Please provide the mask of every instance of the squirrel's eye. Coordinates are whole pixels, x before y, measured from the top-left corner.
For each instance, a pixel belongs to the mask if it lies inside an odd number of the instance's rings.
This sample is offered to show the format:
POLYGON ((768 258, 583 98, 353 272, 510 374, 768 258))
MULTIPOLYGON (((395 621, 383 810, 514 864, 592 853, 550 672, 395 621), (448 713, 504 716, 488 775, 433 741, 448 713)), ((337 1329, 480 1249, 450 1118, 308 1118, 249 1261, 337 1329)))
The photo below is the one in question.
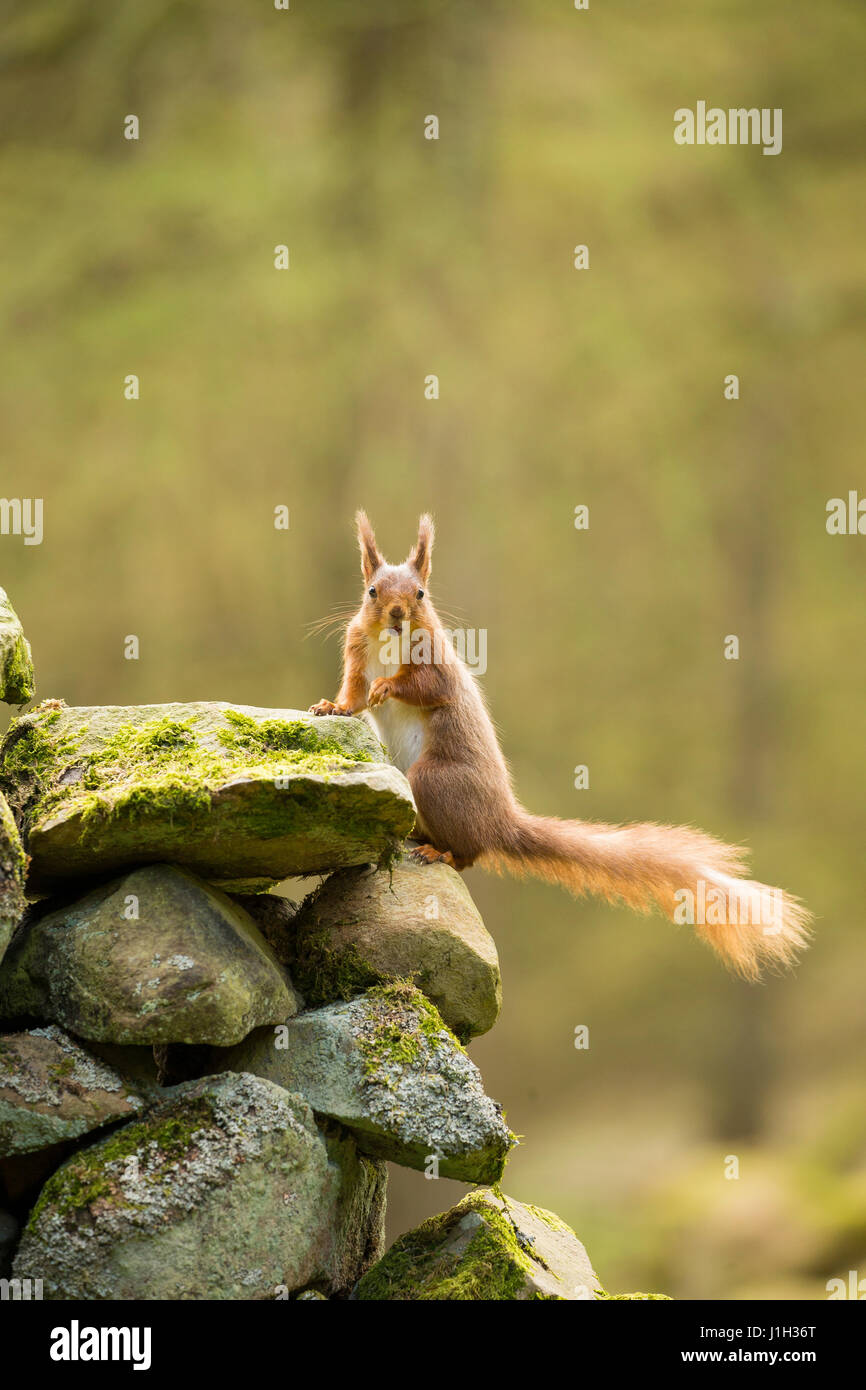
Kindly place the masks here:
POLYGON ((424 598, 424 592, 421 588, 417 592, 417 599, 420 600, 424 598))
POLYGON ((376 598, 376 591, 375 587, 369 587, 368 593, 371 598, 376 598))

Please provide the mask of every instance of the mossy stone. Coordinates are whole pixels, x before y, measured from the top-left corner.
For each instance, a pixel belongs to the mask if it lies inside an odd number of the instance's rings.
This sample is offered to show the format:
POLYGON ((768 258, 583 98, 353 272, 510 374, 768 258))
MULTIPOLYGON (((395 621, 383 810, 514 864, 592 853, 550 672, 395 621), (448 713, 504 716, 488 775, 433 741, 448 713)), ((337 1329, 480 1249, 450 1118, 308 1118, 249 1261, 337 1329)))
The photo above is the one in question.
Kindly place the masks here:
POLYGON ((224 894, 175 866, 151 865, 96 888, 84 898, 51 911, 40 908, 22 925, 0 967, 0 1014, 8 1018, 30 1015, 56 1021, 84 1039, 120 1044, 185 1043, 227 1045, 238 1042, 257 1026, 280 1021, 297 1010, 298 1002, 288 978, 250 917, 224 894))
POLYGON ((7 794, 30 856, 30 884, 37 892, 62 884, 65 880, 110 873, 151 862, 176 862, 225 887, 258 889, 293 875, 388 859, 413 825, 415 810, 408 781, 386 761, 381 746, 365 721, 335 717, 318 719, 300 711, 260 709, 217 703, 75 708, 48 700, 12 724, 0 747, 0 789, 7 794))
POLYGON ((519 1203, 488 1187, 469 1194, 452 1209, 423 1223, 420 1227, 401 1237, 360 1281, 354 1296, 361 1301, 502 1301, 510 1300, 596 1301, 602 1290, 585 1249, 573 1231, 554 1214, 519 1203))
POLYGON ((479 1072, 433 1006, 419 990, 407 982, 373 988, 356 999, 299 1014, 279 1029, 259 1029, 240 1045, 221 1055, 219 1066, 266 1076, 291 1091, 301 1089, 316 1112, 345 1124, 363 1152, 404 1165, 469 1182, 497 1182, 514 1139, 503 1118, 500 1106, 485 1094, 479 1072))
POLYGON ((0 1037, 0 1157, 33 1152, 82 1135, 107 1124, 134 1116, 145 1104, 134 1085, 102 1061, 92 1056, 59 1028, 52 1026, 0 1037))
POLYGON ((422 865, 405 855, 386 870, 353 869, 336 872, 303 902, 286 936, 285 959, 308 1004, 322 1004, 353 997, 375 984, 408 977, 435 1004, 446 1024, 462 1039, 482 1034, 494 1025, 501 1006, 501 979, 496 948, 459 873, 444 864, 422 865))
POLYGON ((12 812, 6 799, 0 792, 0 962, 3 957, 13 934, 25 911, 27 905, 24 893, 24 885, 26 874, 26 859, 12 812))
POLYGON ((0 587, 0 700, 11 705, 23 705, 33 698, 35 682, 30 646, 24 635, 22 627, 5 591, 0 587))
POLYGON ((383 1165, 361 1156, 345 1133, 322 1131, 304 1099, 257 1077, 226 1074, 177 1087, 144 1116, 67 1160, 47 1182, 32 1211, 15 1260, 15 1277, 43 1279, 46 1300, 274 1300, 312 1287, 326 1294, 346 1292, 381 1251, 386 1173, 383 1165))

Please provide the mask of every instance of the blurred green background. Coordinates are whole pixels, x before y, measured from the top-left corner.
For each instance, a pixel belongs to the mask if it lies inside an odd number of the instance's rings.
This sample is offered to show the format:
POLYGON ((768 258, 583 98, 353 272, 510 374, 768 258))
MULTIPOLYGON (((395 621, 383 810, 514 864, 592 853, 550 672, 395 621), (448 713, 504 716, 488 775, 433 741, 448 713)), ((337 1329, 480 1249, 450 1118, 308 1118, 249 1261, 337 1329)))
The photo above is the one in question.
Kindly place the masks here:
MULTIPOLYGON (((826 500, 864 489, 864 12, 859 0, 705 0, 697 4, 450 3, 445 0, 294 0, 287 14, 260 0, 5 0, 0 85, 0 415, 4 495, 45 499, 44 544, 0 536, 0 573, 33 644, 40 694, 83 704, 203 699, 297 708, 336 690, 340 640, 305 639, 306 625, 359 592, 351 514, 365 505, 391 558, 405 556, 421 509, 437 517, 434 595, 488 635, 487 693, 525 804, 561 816, 689 822, 753 848, 755 875, 804 897, 817 916, 815 943, 795 974, 755 987, 736 982, 681 927, 471 871, 467 879, 502 955, 505 1002, 499 1025, 471 1050, 523 1143, 508 1165, 507 1192, 559 1212, 583 1237, 605 1286, 700 1298, 826 1298, 826 1280, 866 1268, 866 1111, 863 1104, 864 1018, 866 539, 826 535, 826 500), (674 145, 673 111, 697 103, 784 108, 784 152, 674 145), (575 244, 590 245, 590 270, 572 269, 575 244), (140 636, 141 660, 123 660, 123 637, 140 636), (724 400, 723 378, 740 374, 741 400, 724 400), (140 375, 141 400, 124 400, 126 374, 140 375), (740 661, 722 659, 728 633, 740 636, 740 661), (439 115, 440 141, 423 139, 425 115, 439 115), (290 246, 291 270, 274 270, 276 244, 290 246), (590 790, 573 789, 573 768, 588 763, 590 790), (127 113, 141 120, 138 143, 122 138, 127 113), (590 506, 590 530, 573 529, 577 504, 590 506), (576 1025, 590 1026, 590 1050, 574 1050, 576 1025), (290 507, 290 531, 273 529, 277 505, 290 507), (427 374, 440 376, 440 400, 424 399, 427 374), (739 1157, 739 1179, 725 1179, 726 1156, 739 1157)), ((393 1169, 391 1234, 452 1203, 461 1187, 393 1169)))

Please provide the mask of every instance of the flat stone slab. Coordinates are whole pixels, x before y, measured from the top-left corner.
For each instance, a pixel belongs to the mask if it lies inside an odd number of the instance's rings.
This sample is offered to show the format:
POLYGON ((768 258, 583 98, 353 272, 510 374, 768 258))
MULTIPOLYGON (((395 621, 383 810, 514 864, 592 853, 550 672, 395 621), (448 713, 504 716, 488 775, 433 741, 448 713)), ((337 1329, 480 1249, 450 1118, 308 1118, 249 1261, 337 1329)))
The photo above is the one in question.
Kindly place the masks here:
POLYGON ((501 1107, 485 1094, 480 1073, 426 997, 406 983, 375 988, 353 1000, 300 1014, 278 1030, 258 1030, 242 1044, 222 1055, 221 1066, 266 1076, 291 1091, 301 1090, 317 1113, 338 1120, 352 1132, 361 1151, 410 1167, 469 1182, 498 1182, 508 1153, 515 1140, 502 1117, 501 1107))
POLYGON ((4 955, 13 933, 24 913, 27 905, 24 893, 24 886, 26 875, 26 859, 13 815, 5 797, 0 792, 0 962, 4 955))
POLYGON ((290 876, 386 859, 411 829, 416 811, 405 776, 389 764, 372 730, 363 720, 216 703, 173 704, 129 707, 68 707, 58 701, 47 701, 12 724, 0 748, 0 787, 9 799, 30 857, 30 887, 40 892, 71 879, 114 872, 148 862, 184 864, 205 879, 240 890, 268 886, 290 876))
POLYGON ((553 1213, 519 1203, 488 1188, 472 1192, 453 1208, 400 1238, 361 1280, 354 1296, 361 1301, 497 1301, 514 1300, 595 1301, 602 1289, 585 1249, 573 1231, 553 1213))
POLYGON ((360 1156, 349 1137, 323 1134, 304 1099, 257 1077, 226 1074, 179 1086, 140 1121, 133 1122, 66 1161, 45 1185, 32 1211, 13 1266, 16 1278, 41 1278, 46 1300, 274 1300, 311 1287, 326 1294, 346 1292, 381 1251, 386 1173, 383 1164, 360 1156))
POLYGON ((0 1157, 36 1151, 78 1137, 104 1125, 134 1116, 145 1104, 133 1085, 104 1063, 88 1053, 60 1029, 54 1026, 0 1037, 0 1157))
POLYGON ((30 912, 0 965, 0 1013, 7 1018, 30 1016, 56 1021, 84 1039, 120 1044, 189 1043, 228 1046, 263 1024, 280 1022, 298 1009, 298 1000, 285 973, 248 914, 223 893, 173 865, 151 865, 100 886, 80 900, 45 913, 43 906, 30 912))
POLYGON ((23 705, 33 698, 35 687, 35 680, 30 647, 18 618, 5 591, 0 587, 0 700, 11 705, 23 705))
POLYGON ((353 997, 372 985, 397 978, 410 979, 437 1007, 446 1025, 464 1039, 484 1033, 495 1024, 501 1005, 501 979, 496 948, 459 873, 444 864, 422 865, 405 856, 387 870, 351 869, 333 874, 305 900, 285 934, 285 959, 309 1006, 353 997))

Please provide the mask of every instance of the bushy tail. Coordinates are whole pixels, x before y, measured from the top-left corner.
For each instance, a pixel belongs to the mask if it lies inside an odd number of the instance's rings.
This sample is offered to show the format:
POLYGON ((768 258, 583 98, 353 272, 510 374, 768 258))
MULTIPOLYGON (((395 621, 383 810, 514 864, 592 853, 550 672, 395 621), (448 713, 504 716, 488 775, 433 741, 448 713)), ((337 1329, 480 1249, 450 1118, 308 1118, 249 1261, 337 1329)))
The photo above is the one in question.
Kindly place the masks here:
POLYGON ((789 966, 808 941, 809 913, 798 901, 783 892, 744 877, 744 852, 691 828, 646 824, 620 826, 533 816, 520 808, 501 845, 479 857, 481 865, 523 876, 530 874, 558 884, 578 895, 591 893, 645 912, 656 906, 674 921, 691 923, 698 934, 728 965, 746 978, 757 978, 762 967, 789 966))

